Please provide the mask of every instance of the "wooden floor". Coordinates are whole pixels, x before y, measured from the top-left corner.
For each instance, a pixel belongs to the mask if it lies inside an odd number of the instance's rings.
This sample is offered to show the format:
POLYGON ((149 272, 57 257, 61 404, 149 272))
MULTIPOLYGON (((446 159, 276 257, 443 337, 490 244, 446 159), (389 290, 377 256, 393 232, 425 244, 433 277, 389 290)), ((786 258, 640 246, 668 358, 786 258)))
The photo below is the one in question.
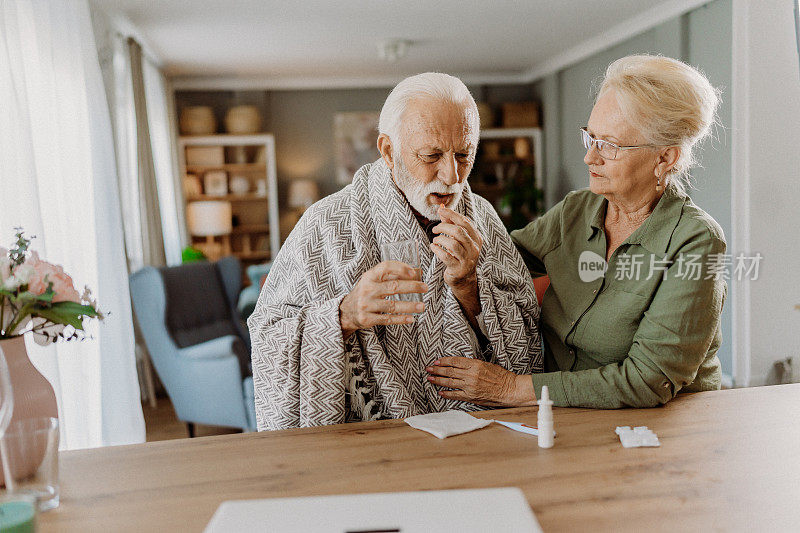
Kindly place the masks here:
MULTIPOLYGON (((187 438, 188 432, 186 425, 178 420, 169 398, 165 396, 158 396, 157 405, 154 409, 147 403, 143 403, 142 407, 146 426, 146 442, 187 438)), ((239 433, 237 429, 195 424, 195 437, 239 433)))

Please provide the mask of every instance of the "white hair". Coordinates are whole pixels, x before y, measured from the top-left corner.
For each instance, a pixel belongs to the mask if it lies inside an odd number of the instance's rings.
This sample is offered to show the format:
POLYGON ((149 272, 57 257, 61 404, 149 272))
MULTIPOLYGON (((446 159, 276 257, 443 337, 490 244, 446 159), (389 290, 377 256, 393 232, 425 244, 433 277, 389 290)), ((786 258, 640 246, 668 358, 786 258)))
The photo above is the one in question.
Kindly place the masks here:
POLYGON ((400 135, 403 116, 409 102, 417 98, 429 98, 463 105, 467 107, 469 120, 472 124, 471 130, 476 139, 472 139, 477 146, 480 127, 477 106, 473 97, 465 85, 460 79, 443 73, 427 72, 408 77, 396 85, 387 98, 381 110, 379 121, 379 133, 388 135, 394 150, 398 150, 400 145, 400 135))
POLYGON ((608 67, 598 93, 598 99, 609 90, 614 90, 619 105, 624 117, 643 135, 647 143, 665 146, 678 146, 681 150, 680 157, 668 176, 669 182, 684 193, 689 183, 689 170, 698 164, 694 150, 698 143, 711 135, 712 126, 717 122, 716 113, 720 101, 719 92, 699 70, 678 60, 662 56, 646 55, 633 55, 618 59, 608 67))

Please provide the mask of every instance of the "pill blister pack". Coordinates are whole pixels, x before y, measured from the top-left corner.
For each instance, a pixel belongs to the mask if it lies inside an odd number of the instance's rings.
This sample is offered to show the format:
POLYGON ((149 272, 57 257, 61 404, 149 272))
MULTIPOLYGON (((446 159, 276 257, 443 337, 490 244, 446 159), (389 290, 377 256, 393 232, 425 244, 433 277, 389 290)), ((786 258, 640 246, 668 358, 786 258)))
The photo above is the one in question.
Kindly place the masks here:
POLYGON ((639 426, 632 429, 630 426, 616 427, 615 433, 619 436, 622 446, 626 448, 641 447, 659 447, 660 443, 656 434, 646 426, 639 426))

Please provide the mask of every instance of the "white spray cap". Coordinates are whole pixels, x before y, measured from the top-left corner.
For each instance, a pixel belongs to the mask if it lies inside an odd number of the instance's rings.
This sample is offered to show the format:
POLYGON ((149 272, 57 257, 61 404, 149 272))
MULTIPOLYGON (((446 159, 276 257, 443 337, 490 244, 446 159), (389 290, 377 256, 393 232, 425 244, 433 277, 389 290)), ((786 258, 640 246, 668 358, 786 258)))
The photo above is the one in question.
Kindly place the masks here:
POLYGON ((542 448, 551 448, 554 444, 552 402, 549 397, 549 390, 547 386, 543 386, 541 390, 541 397, 537 403, 539 406, 537 418, 538 426, 538 445, 542 448))
POLYGON ((542 405, 551 405, 554 403, 550 399, 549 394, 549 390, 548 386, 544 385, 541 390, 541 397, 537 403, 541 406, 542 405))

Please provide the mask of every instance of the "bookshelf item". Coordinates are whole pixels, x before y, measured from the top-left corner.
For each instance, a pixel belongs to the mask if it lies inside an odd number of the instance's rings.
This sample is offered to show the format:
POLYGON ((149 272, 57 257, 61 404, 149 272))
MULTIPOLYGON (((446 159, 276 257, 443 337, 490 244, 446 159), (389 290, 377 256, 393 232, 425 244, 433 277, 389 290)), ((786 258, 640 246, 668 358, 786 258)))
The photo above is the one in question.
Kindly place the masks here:
POLYGON ((227 132, 231 134, 253 134, 259 132, 261 127, 261 117, 257 107, 250 105, 240 105, 229 108, 225 116, 224 122, 227 132))
POLYGON ((243 146, 235 146, 233 147, 227 147, 225 155, 226 160, 234 164, 246 164, 250 162, 250 158, 248 154, 247 147, 243 146))
POLYGON ((315 181, 303 179, 291 181, 288 193, 288 203, 290 208, 299 209, 303 212, 319 199, 319 189, 318 185, 315 181))
POLYGON ((230 177, 229 187, 231 194, 237 194, 239 195, 246 194, 250 191, 251 185, 250 180, 246 176, 242 175, 234 175, 230 177))
POLYGON ((222 146, 186 146, 185 155, 186 164, 192 166, 222 166, 225 162, 225 154, 222 146))
POLYGON ((231 253, 230 235, 233 229, 232 224, 232 203, 225 201, 196 201, 187 203, 187 227, 192 237, 205 238, 205 242, 197 242, 192 245, 200 250, 208 259, 214 261, 231 253), (217 236, 221 238, 221 242, 216 241, 217 236))
POLYGON ((200 180, 197 175, 189 173, 184 176, 183 181, 183 190, 186 197, 194 196, 198 196, 202 194, 202 184, 200 180))
POLYGON ((517 137, 514 141, 514 154, 516 158, 524 160, 531 157, 531 149, 530 140, 525 137, 517 137))
POLYGON ((229 216, 231 229, 227 239, 229 253, 239 258, 245 267, 251 264, 263 263, 275 258, 280 246, 280 222, 278 214, 278 199, 274 136, 270 134, 244 135, 226 135, 182 136, 178 140, 180 166, 182 175, 193 174, 202 177, 204 188, 201 193, 186 194, 187 210, 187 225, 191 235, 192 245, 207 243, 209 238, 192 233, 188 213, 190 205, 211 200, 224 201, 232 207, 229 216), (210 154, 213 149, 215 158, 188 158, 191 153, 210 154), (260 152, 264 153, 262 162, 253 162, 254 156, 260 152), (245 161, 235 155, 242 152, 249 154, 245 161), (209 150, 197 152, 198 148, 209 150))
POLYGON ((207 106, 188 106, 182 109, 179 122, 180 131, 182 135, 206 135, 215 133, 217 124, 215 116, 211 107, 207 106))
POLYGON ((473 192, 489 201, 498 213, 508 230, 521 228, 541 214, 544 208, 543 198, 542 133, 541 128, 481 129, 481 137, 475 162, 468 182, 473 192))
POLYGON ((540 119, 539 106, 538 102, 532 101, 528 102, 507 102, 502 105, 502 123, 504 128, 535 128, 540 126, 540 119))
POLYGON ((224 170, 208 170, 203 175, 204 193, 209 196, 224 196, 228 194, 227 177, 227 172, 224 170))
POLYGON ((255 150, 255 154, 253 158, 253 163, 266 163, 266 152, 263 146, 258 146, 255 150))

